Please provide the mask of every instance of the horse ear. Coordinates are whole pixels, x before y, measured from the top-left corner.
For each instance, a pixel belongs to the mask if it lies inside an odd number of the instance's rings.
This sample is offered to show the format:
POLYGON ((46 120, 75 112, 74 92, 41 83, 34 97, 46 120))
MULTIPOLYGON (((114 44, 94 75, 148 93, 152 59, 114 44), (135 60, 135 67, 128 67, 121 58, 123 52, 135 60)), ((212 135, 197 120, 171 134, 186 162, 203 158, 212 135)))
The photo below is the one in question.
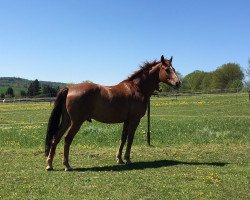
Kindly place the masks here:
POLYGON ((170 61, 172 64, 173 57, 174 56, 171 56, 170 61))
POLYGON ((161 57, 161 62, 164 63, 165 61, 165 59, 163 55, 161 57))

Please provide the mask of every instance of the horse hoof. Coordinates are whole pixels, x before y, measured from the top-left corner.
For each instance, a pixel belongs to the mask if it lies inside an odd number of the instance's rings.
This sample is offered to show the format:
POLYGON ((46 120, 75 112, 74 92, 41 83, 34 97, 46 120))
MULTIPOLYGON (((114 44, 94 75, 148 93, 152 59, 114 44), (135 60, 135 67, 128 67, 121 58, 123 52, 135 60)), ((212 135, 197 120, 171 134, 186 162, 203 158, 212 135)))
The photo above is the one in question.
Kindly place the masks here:
POLYGON ((125 164, 122 159, 117 159, 117 164, 125 164))
POLYGON ((67 172, 72 171, 73 171, 73 168, 69 167, 64 169, 66 170, 64 171, 69 171, 67 172))
POLYGON ((46 169, 48 171, 52 171, 53 169, 53 167, 49 166, 47 166, 46 169))
POLYGON ((126 163, 124 164, 128 165, 132 164, 131 160, 126 160, 126 163))

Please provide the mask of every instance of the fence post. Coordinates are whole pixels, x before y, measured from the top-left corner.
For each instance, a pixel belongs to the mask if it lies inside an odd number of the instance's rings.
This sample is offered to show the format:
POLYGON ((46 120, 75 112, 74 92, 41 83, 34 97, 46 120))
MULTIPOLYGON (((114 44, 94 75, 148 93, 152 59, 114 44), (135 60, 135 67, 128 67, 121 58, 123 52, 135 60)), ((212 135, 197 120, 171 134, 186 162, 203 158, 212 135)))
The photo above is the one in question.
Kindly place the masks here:
POLYGON ((147 111, 147 130, 148 128, 147 133, 147 143, 150 147, 150 96, 148 100, 147 111))

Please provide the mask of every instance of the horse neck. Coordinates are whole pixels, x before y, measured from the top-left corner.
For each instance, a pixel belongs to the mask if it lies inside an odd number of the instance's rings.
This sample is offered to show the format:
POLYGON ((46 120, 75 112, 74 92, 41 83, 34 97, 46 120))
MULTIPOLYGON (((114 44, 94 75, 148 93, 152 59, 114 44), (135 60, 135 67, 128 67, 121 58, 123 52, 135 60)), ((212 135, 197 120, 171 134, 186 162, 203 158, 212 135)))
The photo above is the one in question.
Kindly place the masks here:
POLYGON ((146 98, 150 98, 150 97, 153 93, 155 90, 159 90, 159 70, 160 70, 158 66, 154 66, 156 67, 152 67, 151 71, 150 69, 147 75, 144 75, 145 77, 141 79, 140 84, 139 82, 139 87, 142 93, 146 98))

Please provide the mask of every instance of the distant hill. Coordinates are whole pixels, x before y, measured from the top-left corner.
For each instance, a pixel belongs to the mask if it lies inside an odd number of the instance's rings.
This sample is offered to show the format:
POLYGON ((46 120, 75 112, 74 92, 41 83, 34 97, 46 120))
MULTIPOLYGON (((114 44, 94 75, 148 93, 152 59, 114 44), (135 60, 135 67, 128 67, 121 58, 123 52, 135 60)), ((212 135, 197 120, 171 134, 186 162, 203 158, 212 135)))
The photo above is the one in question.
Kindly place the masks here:
MULTIPOLYGON (((27 92, 29 86, 32 81, 34 81, 35 80, 31 80, 15 77, 0 77, 0 94, 5 93, 8 87, 12 87, 16 96, 18 96, 20 95, 20 91, 22 90, 26 92, 27 92)), ((66 83, 57 82, 41 81, 39 80, 40 85, 49 85, 53 87, 63 87, 67 85, 66 83)))

